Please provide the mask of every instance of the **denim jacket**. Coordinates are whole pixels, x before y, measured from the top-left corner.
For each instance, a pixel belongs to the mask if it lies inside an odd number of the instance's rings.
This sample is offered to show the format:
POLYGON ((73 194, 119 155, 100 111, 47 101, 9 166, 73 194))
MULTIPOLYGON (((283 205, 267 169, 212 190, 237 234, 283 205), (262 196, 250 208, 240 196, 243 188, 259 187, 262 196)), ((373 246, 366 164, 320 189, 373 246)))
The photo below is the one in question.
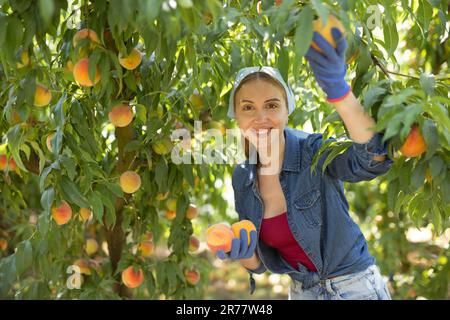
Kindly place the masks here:
POLYGON ((361 271, 375 263, 375 259, 370 255, 366 241, 359 227, 348 214, 349 205, 344 194, 343 181, 354 182, 372 179, 387 172, 393 161, 387 157, 387 142, 382 145, 382 135, 378 132, 365 144, 354 143, 345 151, 331 161, 323 174, 321 169, 328 153, 320 157, 316 170, 310 173, 310 169, 313 157, 322 144, 322 134, 310 134, 287 127, 284 131, 285 141, 285 150, 283 163, 279 178, 286 201, 288 223, 294 237, 316 267, 317 272, 310 271, 299 262, 297 270, 286 262, 277 250, 262 242, 259 235, 264 209, 260 194, 256 184, 257 180, 256 165, 250 164, 248 160, 236 166, 233 173, 232 182, 235 199, 235 208, 239 216, 239 220, 247 219, 252 221, 256 227, 259 239, 255 250, 262 263, 256 270, 247 269, 250 276, 250 295, 255 291, 255 281, 252 273, 260 274, 268 270, 273 273, 287 274, 293 279, 301 282, 305 289, 310 288, 322 280, 361 271), (375 155, 386 155, 385 161, 372 160, 375 155))

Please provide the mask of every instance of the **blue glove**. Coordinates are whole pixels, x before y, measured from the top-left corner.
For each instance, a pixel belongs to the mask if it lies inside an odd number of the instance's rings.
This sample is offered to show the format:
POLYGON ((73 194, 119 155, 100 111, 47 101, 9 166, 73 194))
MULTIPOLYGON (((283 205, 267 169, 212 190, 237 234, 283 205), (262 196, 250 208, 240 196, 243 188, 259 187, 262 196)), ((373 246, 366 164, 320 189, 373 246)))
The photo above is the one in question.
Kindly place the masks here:
POLYGON ((347 68, 345 61, 345 51, 347 47, 347 41, 338 28, 332 28, 331 32, 336 44, 336 49, 322 36, 315 31, 313 35, 313 40, 318 47, 323 51, 323 53, 317 52, 311 45, 305 56, 311 67, 315 76, 316 80, 327 96, 328 101, 333 102, 338 101, 349 93, 351 89, 344 78, 346 74, 347 68))
POLYGON ((225 253, 223 250, 218 250, 215 255, 222 260, 226 259, 230 259, 234 260, 251 258, 255 250, 257 241, 257 233, 253 229, 250 233, 250 244, 247 246, 248 240, 247 230, 242 228, 240 231, 240 238, 233 238, 231 251, 229 253, 225 253))

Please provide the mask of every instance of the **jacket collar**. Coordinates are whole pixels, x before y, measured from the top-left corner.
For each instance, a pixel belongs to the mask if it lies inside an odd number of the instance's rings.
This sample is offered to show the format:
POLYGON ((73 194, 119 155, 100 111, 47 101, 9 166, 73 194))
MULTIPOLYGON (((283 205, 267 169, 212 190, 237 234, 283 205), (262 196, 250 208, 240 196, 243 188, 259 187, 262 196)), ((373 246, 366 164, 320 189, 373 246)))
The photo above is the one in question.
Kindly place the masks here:
MULTIPOLYGON (((295 130, 290 128, 284 128, 285 143, 284 158, 283 160, 282 171, 300 172, 300 165, 301 145, 299 142, 299 136, 295 134, 295 130)), ((247 175, 245 183, 246 187, 252 185, 256 179, 257 175, 256 166, 255 164, 250 164, 248 159, 246 159, 243 166, 247 171, 247 175)))

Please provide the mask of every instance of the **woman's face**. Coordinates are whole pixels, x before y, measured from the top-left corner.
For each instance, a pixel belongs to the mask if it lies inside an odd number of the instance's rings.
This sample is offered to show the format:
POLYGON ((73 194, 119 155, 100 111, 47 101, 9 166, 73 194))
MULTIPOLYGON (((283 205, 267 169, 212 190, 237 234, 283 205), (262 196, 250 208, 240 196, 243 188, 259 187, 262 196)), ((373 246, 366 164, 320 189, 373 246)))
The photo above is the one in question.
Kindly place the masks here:
POLYGON ((268 81, 256 79, 242 85, 236 94, 235 99, 235 116, 239 127, 247 139, 259 150, 261 146, 270 147, 274 142, 278 142, 284 138, 283 132, 288 120, 288 112, 283 90, 277 86, 268 81))

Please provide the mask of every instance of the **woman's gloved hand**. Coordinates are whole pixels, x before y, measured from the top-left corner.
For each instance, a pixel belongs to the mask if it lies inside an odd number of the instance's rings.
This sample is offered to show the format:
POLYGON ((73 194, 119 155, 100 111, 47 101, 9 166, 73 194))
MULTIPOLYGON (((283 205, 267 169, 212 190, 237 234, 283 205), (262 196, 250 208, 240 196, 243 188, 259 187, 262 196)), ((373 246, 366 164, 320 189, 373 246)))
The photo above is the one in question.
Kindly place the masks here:
POLYGON ((347 68, 345 61, 345 51, 347 47, 347 41, 338 28, 332 28, 331 32, 336 44, 336 49, 321 35, 315 31, 313 35, 313 40, 318 47, 323 51, 323 53, 317 52, 311 45, 305 56, 311 66, 317 82, 327 95, 328 102, 335 102, 340 100, 348 94, 351 89, 344 78, 346 74, 347 68))
POLYGON ((240 231, 240 238, 233 238, 232 243, 231 251, 228 253, 226 253, 222 250, 218 250, 215 255, 220 259, 224 260, 225 259, 229 259, 234 260, 251 258, 253 255, 256 247, 257 241, 257 232, 253 230, 250 233, 250 243, 248 246, 248 235, 246 229, 242 228, 240 231))

